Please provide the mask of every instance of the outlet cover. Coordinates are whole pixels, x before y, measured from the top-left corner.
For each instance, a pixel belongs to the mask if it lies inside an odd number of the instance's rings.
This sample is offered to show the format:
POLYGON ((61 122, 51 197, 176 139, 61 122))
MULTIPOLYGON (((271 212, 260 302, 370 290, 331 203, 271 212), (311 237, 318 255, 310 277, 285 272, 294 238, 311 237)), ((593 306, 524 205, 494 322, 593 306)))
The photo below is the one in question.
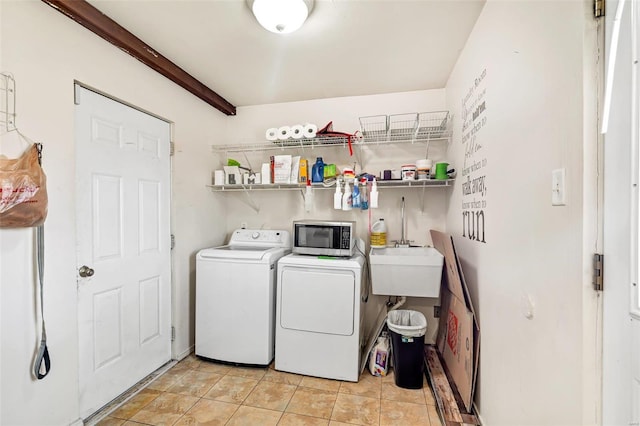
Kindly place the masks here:
POLYGON ((552 170, 552 197, 551 201, 553 206, 562 206, 566 205, 566 193, 565 182, 566 172, 564 168, 559 169, 552 170))

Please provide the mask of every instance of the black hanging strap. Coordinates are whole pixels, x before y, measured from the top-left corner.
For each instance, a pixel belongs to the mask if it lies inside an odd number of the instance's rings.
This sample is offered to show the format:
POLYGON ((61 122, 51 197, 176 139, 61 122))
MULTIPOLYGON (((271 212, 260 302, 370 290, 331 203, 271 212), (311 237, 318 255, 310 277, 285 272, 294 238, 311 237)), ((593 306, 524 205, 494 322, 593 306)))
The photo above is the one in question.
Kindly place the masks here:
POLYGON ((40 297, 41 319, 42 335, 37 355, 34 366, 34 374, 39 380, 44 378, 50 372, 50 359, 46 341, 46 329, 44 317, 43 279, 44 273, 44 232, 43 225, 37 227, 36 232, 37 246, 36 250, 37 254, 37 261, 40 297), (44 360, 44 369, 42 364, 44 360))
MULTIPOLYGON (((36 228, 36 251, 38 275, 40 296, 41 323, 42 333, 40 344, 35 362, 33 371, 38 380, 43 379, 50 372, 50 358, 46 342, 46 329, 44 317, 44 299, 43 295, 44 263, 44 228, 42 224, 36 228)), ((41 158, 42 144, 36 144, 38 151, 38 160, 41 165, 41 158)))

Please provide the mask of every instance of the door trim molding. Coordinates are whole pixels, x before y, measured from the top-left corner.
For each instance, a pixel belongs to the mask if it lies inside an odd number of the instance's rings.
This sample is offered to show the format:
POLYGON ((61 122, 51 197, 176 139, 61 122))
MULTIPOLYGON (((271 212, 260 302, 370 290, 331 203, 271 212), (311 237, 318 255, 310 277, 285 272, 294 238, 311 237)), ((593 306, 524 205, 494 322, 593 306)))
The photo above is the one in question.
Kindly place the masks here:
MULTIPOLYGON (((151 112, 145 109, 126 101, 116 97, 101 90, 96 88, 77 80, 74 80, 74 86, 77 86, 93 92, 114 101, 131 108, 158 119, 167 123, 173 126, 174 122, 173 121, 151 112)), ((77 91, 75 87, 74 88, 74 101, 78 104, 77 100, 75 99, 77 95, 77 91)))

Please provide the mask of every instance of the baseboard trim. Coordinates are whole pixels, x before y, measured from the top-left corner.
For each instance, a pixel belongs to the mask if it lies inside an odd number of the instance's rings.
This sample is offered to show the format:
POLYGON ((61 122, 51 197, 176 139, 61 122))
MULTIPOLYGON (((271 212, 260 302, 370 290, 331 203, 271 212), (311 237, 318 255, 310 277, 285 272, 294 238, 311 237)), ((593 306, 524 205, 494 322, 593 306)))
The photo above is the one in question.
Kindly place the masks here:
POLYGON ((195 345, 191 345, 184 351, 176 356, 175 358, 177 361, 181 361, 192 353, 193 353, 195 349, 195 345))

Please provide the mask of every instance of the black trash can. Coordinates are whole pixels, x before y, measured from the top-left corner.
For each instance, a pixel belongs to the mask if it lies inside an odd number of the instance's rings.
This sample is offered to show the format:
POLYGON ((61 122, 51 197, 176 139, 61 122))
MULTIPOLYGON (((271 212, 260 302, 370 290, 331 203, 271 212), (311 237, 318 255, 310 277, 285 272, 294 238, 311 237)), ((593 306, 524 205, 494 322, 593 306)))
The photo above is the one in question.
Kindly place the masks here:
POLYGON ((421 389, 423 386, 424 362, 424 342, 427 325, 426 319, 422 313, 410 310, 396 310, 388 313, 387 322, 391 337, 393 366, 394 368, 395 384, 400 387, 410 389, 421 389))

